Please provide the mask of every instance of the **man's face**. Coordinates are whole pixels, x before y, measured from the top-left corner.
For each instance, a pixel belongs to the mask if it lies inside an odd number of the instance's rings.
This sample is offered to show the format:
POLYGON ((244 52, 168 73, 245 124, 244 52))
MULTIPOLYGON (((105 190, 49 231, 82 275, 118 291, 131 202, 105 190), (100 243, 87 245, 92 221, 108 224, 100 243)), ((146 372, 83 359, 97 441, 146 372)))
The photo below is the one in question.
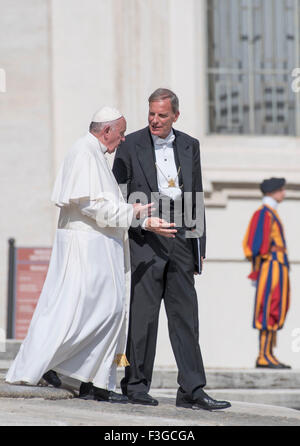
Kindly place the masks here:
POLYGON ((280 189, 269 194, 269 195, 279 203, 283 201, 286 194, 285 189, 284 187, 280 189))
POLYGON ((109 153, 112 153, 117 149, 121 142, 125 141, 126 123, 126 121, 124 117, 122 117, 114 123, 114 125, 105 130, 105 145, 109 153))
POLYGON ((173 112, 171 102, 169 98, 166 99, 152 102, 149 105, 149 111, 148 118, 149 126, 151 134, 159 137, 164 139, 168 136, 171 130, 173 123, 176 122, 179 116, 179 111, 176 113, 173 112))

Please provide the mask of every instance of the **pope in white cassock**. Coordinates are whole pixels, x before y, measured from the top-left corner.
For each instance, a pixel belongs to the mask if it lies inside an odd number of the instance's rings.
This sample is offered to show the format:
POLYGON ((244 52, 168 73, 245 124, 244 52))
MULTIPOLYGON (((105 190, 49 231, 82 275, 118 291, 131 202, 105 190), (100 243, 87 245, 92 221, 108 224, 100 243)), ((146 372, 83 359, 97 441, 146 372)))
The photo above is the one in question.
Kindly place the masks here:
POLYGON ((88 133, 76 142, 67 155, 56 179, 52 199, 61 209, 47 277, 26 337, 15 360, 6 375, 6 382, 36 384, 43 378, 58 388, 61 382, 56 372, 81 381, 80 398, 92 399, 123 403, 127 402, 127 397, 116 393, 116 367, 129 365, 125 356, 126 336, 126 305, 129 301, 130 287, 130 269, 129 248, 127 231, 133 219, 150 214, 152 204, 144 206, 137 204, 132 205, 125 202, 104 154, 114 152, 121 142, 125 140, 126 120, 118 110, 108 107, 104 107, 94 115, 88 133))

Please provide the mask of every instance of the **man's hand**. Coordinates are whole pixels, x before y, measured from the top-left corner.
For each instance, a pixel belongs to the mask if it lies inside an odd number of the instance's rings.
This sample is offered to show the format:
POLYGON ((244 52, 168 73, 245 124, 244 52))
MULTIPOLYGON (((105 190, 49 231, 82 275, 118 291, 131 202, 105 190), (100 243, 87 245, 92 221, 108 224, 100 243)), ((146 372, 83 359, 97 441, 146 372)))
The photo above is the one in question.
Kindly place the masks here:
POLYGON ((174 229, 175 223, 171 223, 167 222, 163 219, 161 219, 157 217, 151 217, 146 220, 145 225, 145 229, 153 232, 159 235, 169 238, 175 238, 175 235, 177 231, 178 230, 174 229))

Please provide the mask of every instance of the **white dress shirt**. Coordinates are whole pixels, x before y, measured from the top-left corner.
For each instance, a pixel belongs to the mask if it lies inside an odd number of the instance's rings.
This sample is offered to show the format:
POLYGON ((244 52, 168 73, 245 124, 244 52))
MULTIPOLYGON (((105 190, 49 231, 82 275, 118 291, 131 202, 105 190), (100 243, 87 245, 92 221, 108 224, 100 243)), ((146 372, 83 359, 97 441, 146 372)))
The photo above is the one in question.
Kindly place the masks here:
MULTIPOLYGON (((179 178, 178 169, 177 169, 174 155, 173 142, 175 140, 175 136, 172 129, 167 138, 163 139, 157 136, 152 135, 154 145, 156 162, 157 180, 159 191, 162 195, 168 196, 172 199, 175 200, 181 197, 182 193, 179 184, 179 178), (172 179, 175 181, 175 187, 168 187, 168 181, 172 179)), ((146 229, 146 225, 148 218, 146 218, 141 225, 143 229, 146 229)))
POLYGON ((177 170, 174 154, 173 143, 175 136, 172 129, 167 138, 163 139, 156 136, 152 135, 154 145, 156 162, 157 178, 158 185, 160 193, 168 196, 172 199, 175 200, 181 197, 182 192, 179 186, 179 179, 178 168, 177 170), (168 181, 172 179, 175 181, 175 187, 168 187, 168 181))

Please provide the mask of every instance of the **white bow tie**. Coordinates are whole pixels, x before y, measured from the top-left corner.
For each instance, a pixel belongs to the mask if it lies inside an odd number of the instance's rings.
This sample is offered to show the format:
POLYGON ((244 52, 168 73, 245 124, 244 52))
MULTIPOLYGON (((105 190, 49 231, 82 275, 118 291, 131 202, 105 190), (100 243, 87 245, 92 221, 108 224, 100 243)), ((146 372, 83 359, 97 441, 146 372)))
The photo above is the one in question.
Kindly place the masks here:
POLYGON ((163 139, 159 137, 154 137, 154 144, 157 145, 165 145, 172 144, 175 139, 175 136, 172 132, 167 138, 163 139))

